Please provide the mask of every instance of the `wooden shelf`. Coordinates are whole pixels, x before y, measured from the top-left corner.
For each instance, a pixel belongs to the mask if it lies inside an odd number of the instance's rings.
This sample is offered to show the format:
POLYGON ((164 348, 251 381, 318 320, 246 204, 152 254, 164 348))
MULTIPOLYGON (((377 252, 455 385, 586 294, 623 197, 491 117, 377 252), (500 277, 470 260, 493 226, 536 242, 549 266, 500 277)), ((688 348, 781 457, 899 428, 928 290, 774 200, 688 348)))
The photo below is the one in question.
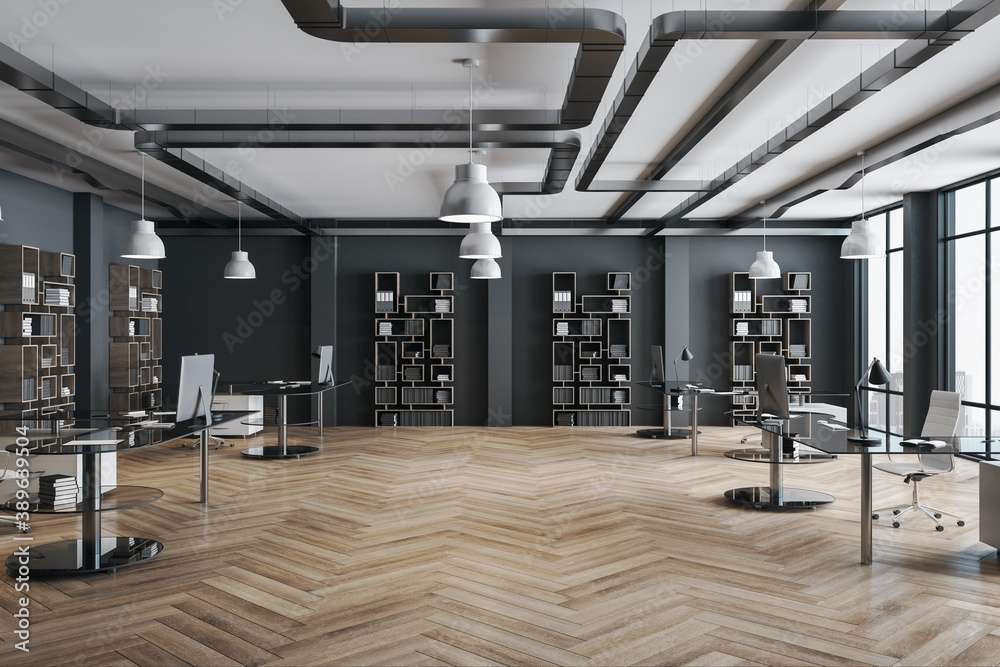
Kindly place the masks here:
MULTIPOLYGON (((0 331, 0 403, 4 404, 4 413, 31 416, 41 409, 72 406, 75 398, 75 318, 72 312, 75 302, 75 256, 59 252, 44 252, 29 246, 1 245, 0 250, 0 331)), ((10 433, 20 424, 15 420, 0 422, 0 433, 10 433)))
POLYGON ((375 275, 375 326, 376 340, 375 399, 375 426, 453 426, 454 413, 451 407, 455 401, 454 383, 455 379, 454 364, 450 363, 455 356, 454 307, 454 274, 449 272, 430 272, 427 283, 434 294, 402 295, 400 291, 400 273, 378 271, 375 275))
POLYGON ((577 297, 577 273, 557 272, 552 274, 553 334, 553 426, 630 426, 631 391, 620 384, 631 380, 630 364, 624 362, 631 357, 631 297, 623 293, 631 290, 631 274, 626 272, 610 272, 581 283, 608 290, 609 294, 590 294, 577 297))
POLYGON ((162 310, 162 271, 142 268, 132 265, 110 265, 109 270, 110 306, 113 311, 109 319, 109 334, 111 338, 109 360, 109 369, 112 409, 138 410, 159 407, 162 403, 162 321, 160 314, 162 310))

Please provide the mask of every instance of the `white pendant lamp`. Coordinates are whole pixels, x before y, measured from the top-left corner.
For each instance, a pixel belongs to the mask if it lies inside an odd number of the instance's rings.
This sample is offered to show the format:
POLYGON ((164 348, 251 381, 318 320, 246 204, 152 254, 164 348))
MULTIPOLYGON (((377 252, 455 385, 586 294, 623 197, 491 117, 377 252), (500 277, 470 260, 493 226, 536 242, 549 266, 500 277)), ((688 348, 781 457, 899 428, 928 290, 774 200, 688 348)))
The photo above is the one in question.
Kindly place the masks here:
POLYGON ((857 155, 861 156, 862 164, 861 189, 861 218, 853 222, 851 232, 845 239, 842 245, 840 259, 871 259, 885 257, 884 241, 871 222, 865 218, 865 182, 864 151, 860 151, 857 155))
POLYGON ((766 250, 766 202, 762 201, 761 205, 765 207, 763 222, 763 250, 756 253, 756 259, 749 268, 749 279, 772 279, 781 278, 781 271, 779 265, 774 261, 772 252, 766 250))
POLYGON ((467 259, 493 259, 502 257, 500 241, 492 234, 490 223, 471 223, 472 231, 463 238, 460 248, 460 258, 467 259))
POLYGON ((242 202, 238 200, 238 250, 232 252, 231 259, 227 264, 224 271, 224 278, 229 279, 256 279, 255 268, 248 258, 248 252, 242 251, 241 238, 241 218, 242 202))
POLYGON ((446 192, 441 203, 439 219, 446 222, 469 223, 495 222, 502 219, 502 205, 498 194, 488 183, 486 166, 472 163, 472 136, 473 132, 472 113, 473 106, 472 87, 472 70, 479 66, 479 61, 474 59, 464 59, 461 64, 469 69, 470 96, 469 107, 469 141, 470 163, 456 166, 456 179, 446 192))
POLYGON ((139 220, 133 221, 131 233, 127 235, 121 251, 121 257, 131 259, 161 259, 165 257, 165 251, 163 242, 156 234, 153 222, 145 220, 144 213, 144 204, 145 200, 144 193, 144 153, 140 152, 141 158, 141 215, 139 220))
POLYGON ((474 263, 471 270, 470 278, 475 279, 497 279, 501 278, 501 270, 497 262, 492 258, 481 258, 474 263))

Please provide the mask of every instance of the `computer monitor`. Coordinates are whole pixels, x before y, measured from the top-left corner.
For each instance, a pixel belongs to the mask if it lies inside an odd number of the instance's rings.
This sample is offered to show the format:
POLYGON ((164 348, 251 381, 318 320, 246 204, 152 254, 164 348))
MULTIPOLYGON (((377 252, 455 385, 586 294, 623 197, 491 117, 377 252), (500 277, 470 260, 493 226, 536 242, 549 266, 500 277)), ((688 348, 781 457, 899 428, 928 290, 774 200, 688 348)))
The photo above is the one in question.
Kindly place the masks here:
POLYGON ((203 416, 207 421, 211 419, 210 407, 215 388, 214 354, 182 356, 179 378, 176 421, 180 422, 203 416))
POLYGON ((333 382, 334 378, 332 368, 332 361, 333 347, 328 345, 317 346, 312 355, 319 358, 316 379, 316 384, 328 384, 333 382))
POLYGON ((758 421, 762 421, 768 415, 785 420, 789 420, 789 409, 786 372, 785 367, 785 357, 781 355, 757 353, 754 358, 756 373, 756 388, 758 396, 758 421))
POLYGON ((661 384, 665 382, 663 350, 662 346, 658 345, 651 345, 651 368, 650 383, 661 384))

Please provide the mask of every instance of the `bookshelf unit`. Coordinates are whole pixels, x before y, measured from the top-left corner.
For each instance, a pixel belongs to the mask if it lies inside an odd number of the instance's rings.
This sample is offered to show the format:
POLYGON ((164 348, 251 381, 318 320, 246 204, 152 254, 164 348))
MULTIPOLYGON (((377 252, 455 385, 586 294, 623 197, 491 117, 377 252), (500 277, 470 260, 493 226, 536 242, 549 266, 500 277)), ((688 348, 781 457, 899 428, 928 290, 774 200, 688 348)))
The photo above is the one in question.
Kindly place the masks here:
POLYGON ((631 289, 631 274, 626 272, 607 273, 604 285, 608 293, 596 295, 578 295, 575 272, 554 272, 552 276, 553 325, 552 330, 553 426, 630 426, 631 391, 627 384, 632 380, 629 361, 632 355, 631 336, 631 297, 627 294, 631 289))
MULTIPOLYGON (((780 288, 772 281, 751 281, 747 272, 730 273, 730 380, 734 389, 753 390, 755 386, 754 354, 759 353, 773 353, 785 356, 788 376, 788 390, 792 400, 806 401, 810 392, 811 372, 811 322, 812 302, 809 293, 811 286, 811 274, 807 272, 790 272, 783 274, 780 288)), ((731 403, 733 418, 752 417, 756 414, 757 398, 754 393, 733 395, 731 403)))
POLYGON ((429 273, 428 294, 404 295, 400 294, 400 273, 379 272, 375 274, 375 426, 454 426, 455 379, 454 366, 454 274, 447 272, 433 272, 429 273))
MULTIPOLYGON (((55 408, 75 408, 75 298, 75 257, 69 253, 45 252, 30 246, 0 245, 0 392, 0 402, 3 415, 19 415, 25 418, 42 417, 47 410, 55 408)), ((5 420, 0 423, 0 432, 10 433, 20 424, 15 420, 5 420)))
POLYGON ((145 410, 161 406, 163 374, 162 369, 162 274, 159 270, 143 269, 133 265, 110 265, 109 270, 109 305, 112 312, 109 321, 109 333, 111 340, 109 351, 109 370, 110 386, 109 409, 114 410, 145 410))

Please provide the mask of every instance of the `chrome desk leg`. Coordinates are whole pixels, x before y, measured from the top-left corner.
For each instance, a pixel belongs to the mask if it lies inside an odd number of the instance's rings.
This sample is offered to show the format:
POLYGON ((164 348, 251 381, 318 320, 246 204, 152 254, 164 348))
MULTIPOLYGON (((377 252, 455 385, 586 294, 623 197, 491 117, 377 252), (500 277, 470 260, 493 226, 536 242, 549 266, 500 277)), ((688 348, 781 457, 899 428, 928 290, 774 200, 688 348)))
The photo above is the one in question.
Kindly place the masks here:
POLYGON ((861 563, 869 566, 872 562, 872 485, 873 478, 872 471, 872 453, 865 451, 861 456, 861 563))
POLYGON ((101 514, 98 510, 101 505, 101 454, 88 452, 82 456, 82 477, 80 485, 82 493, 82 505, 86 510, 82 516, 81 544, 82 548, 82 561, 81 570, 94 571, 101 569, 102 542, 101 537, 101 514))
POLYGON ((200 435, 200 503, 204 504, 208 502, 208 451, 211 441, 210 429, 205 428, 200 435))
POLYGON ((324 419, 323 414, 323 393, 319 391, 316 395, 317 399, 318 427, 318 432, 319 438, 323 436, 324 419))
POLYGON ((691 450, 692 456, 698 456, 698 394, 696 391, 691 393, 692 404, 691 407, 692 411, 691 420, 691 450))
POLYGON ((772 504, 783 505, 783 477, 782 452, 782 439, 780 435, 771 431, 765 430, 761 432, 769 450, 769 461, 770 481, 769 485, 771 502, 772 504))
POLYGON ((280 454, 284 456, 287 452, 287 421, 288 417, 287 412, 287 396, 283 394, 279 396, 279 409, 278 440, 278 445, 280 449, 280 454))

